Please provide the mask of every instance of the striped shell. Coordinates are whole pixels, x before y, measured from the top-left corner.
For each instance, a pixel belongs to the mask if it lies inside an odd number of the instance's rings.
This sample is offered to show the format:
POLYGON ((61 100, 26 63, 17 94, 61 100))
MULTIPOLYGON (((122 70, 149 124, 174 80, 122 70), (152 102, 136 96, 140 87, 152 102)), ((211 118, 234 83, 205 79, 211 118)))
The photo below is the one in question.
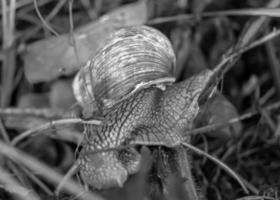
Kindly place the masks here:
POLYGON ((175 79, 173 75, 175 70, 175 55, 170 42, 162 33, 155 29, 147 26, 132 26, 122 28, 113 33, 108 39, 104 47, 100 49, 91 61, 87 65, 82 68, 76 76, 73 86, 74 86, 74 92, 77 99, 81 104, 97 104, 100 110, 112 107, 116 103, 128 97, 140 89, 155 86, 161 87, 167 84, 173 83, 175 79))

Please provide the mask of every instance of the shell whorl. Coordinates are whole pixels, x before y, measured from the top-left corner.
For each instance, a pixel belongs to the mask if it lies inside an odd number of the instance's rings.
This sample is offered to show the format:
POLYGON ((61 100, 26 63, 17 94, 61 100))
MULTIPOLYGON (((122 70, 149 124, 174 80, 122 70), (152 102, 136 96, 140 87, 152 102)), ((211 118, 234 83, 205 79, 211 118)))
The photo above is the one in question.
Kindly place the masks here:
POLYGON ((112 107, 116 103, 126 98, 139 89, 154 86, 160 86, 174 82, 175 55, 170 41, 162 33, 155 29, 147 26, 131 26, 122 28, 111 34, 103 48, 98 51, 97 53, 86 66, 82 68, 76 77, 76 82, 78 82, 78 87, 76 83, 76 92, 74 87, 74 93, 78 96, 77 100, 82 103, 90 101, 96 101, 101 110, 112 107))

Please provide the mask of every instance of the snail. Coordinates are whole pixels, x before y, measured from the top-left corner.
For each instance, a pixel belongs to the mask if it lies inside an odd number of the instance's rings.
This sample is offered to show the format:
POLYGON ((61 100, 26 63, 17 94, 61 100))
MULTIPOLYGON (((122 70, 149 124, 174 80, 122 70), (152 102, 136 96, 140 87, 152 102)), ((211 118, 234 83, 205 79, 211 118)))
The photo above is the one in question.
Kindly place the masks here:
POLYGON ((102 49, 96 54, 94 58, 87 63, 76 76, 74 82, 74 93, 78 102, 84 106, 90 104, 97 107, 103 111, 111 107, 116 103, 125 99, 139 90, 153 85, 162 86, 166 84, 175 82, 175 78, 173 76, 175 69, 175 55, 171 44, 167 38, 160 32, 147 26, 143 26, 135 27, 133 26, 128 28, 122 28, 115 32, 107 39, 108 41, 102 49))
POLYGON ((162 179, 166 175, 168 170, 177 170, 185 180, 187 191, 190 199, 198 199, 194 182, 191 174, 187 152, 179 145, 183 141, 189 141, 189 136, 183 138, 182 131, 192 128, 192 122, 199 110, 198 99, 206 84, 204 80, 212 75, 210 70, 176 84, 174 74, 175 70, 175 56, 172 46, 167 37, 157 30, 147 26, 131 26, 122 28, 116 31, 108 38, 107 42, 89 62, 86 66, 79 71, 74 80, 73 87, 78 102, 85 107, 96 107, 103 120, 100 126, 95 129, 90 125, 85 125, 85 131, 88 136, 85 140, 78 158, 79 172, 83 181, 96 189, 104 189, 123 185, 128 176, 137 172, 141 162, 141 155, 133 145, 145 145, 154 144, 161 145, 168 149, 172 149, 172 156, 175 164, 166 169, 160 166, 162 172, 162 179), (130 147, 120 148, 126 145, 130 147), (187 162, 182 162, 182 158, 187 162))

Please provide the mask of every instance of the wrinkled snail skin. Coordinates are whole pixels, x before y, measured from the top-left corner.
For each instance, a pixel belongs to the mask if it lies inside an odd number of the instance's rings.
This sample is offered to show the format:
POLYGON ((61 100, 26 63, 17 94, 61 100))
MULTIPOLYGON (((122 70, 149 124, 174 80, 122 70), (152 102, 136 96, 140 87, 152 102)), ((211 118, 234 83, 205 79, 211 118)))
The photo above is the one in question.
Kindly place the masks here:
MULTIPOLYGON (((116 149, 132 141, 137 141, 138 144, 150 142, 153 143, 163 142, 167 146, 174 147, 178 146, 183 139, 180 130, 184 130, 191 128, 192 124, 190 123, 191 115, 195 115, 198 111, 197 99, 200 92, 204 87, 199 80, 200 76, 195 79, 189 79, 183 82, 167 87, 165 91, 155 88, 149 88, 138 92, 129 98, 115 105, 105 117, 102 125, 97 129, 96 134, 92 134, 85 144, 79 158, 81 164, 80 171, 85 182, 91 185, 95 188, 101 189, 118 186, 122 186, 129 175, 137 172, 141 160, 140 156, 137 152, 133 152, 133 156, 130 157, 130 163, 123 164, 124 158, 120 159, 121 150, 116 150, 94 153, 99 150, 108 149, 116 149), (191 87, 194 91, 189 91, 191 87)), ((187 184, 189 188, 195 185, 192 180, 189 167, 184 175, 190 183, 187 184)), ((191 188, 194 194, 195 188, 191 188)), ((185 167, 189 165, 183 164, 185 167)))
MULTIPOLYGON (((118 148, 131 138, 132 133, 138 125, 143 124, 147 121, 150 114, 150 110, 152 109, 153 105, 145 103, 148 101, 153 101, 154 93, 158 91, 158 88, 150 93, 151 89, 147 89, 147 91, 141 91, 138 93, 136 98, 133 96, 114 106, 104 117, 104 121, 97 129, 95 133, 90 135, 90 137, 83 146, 83 149, 79 155, 80 165, 80 170, 81 174, 90 174, 97 177, 92 177, 91 181, 85 181, 89 184, 96 188, 102 189, 115 186, 116 182, 123 184, 129 174, 135 173, 140 163, 140 156, 135 153, 139 159, 137 159, 131 163, 121 163, 125 158, 119 159, 119 156, 122 150, 112 150, 105 153, 114 152, 111 156, 115 158, 107 160, 106 158, 106 154, 99 155, 99 153, 93 153, 99 150, 118 148), (103 165, 95 165, 92 161, 97 157, 102 158, 104 155, 103 165), (111 173, 111 178, 108 179, 109 175, 105 176, 97 173, 90 173, 96 171, 101 172, 98 170, 109 169, 102 173, 108 174, 111 173), (104 178, 100 183, 96 183, 95 180, 100 180, 99 176, 104 178), (131 168, 136 168, 136 170, 131 170, 131 168), (111 181, 112 177, 113 177, 115 181, 111 181), (120 178, 119 174, 123 174, 120 178), (112 186, 108 184, 112 182, 112 186), (114 166, 120 166, 117 168, 114 166), (115 173, 111 172, 115 170, 115 173), (102 183, 107 183, 103 185, 102 183)), ((91 129, 90 125, 87 125, 86 131, 91 129)), ((83 177, 87 175, 82 175, 83 177)))
MULTIPOLYGON (((139 170, 141 159, 141 155, 132 147, 123 149, 122 147, 128 144, 142 145, 156 144, 161 145, 174 150, 176 169, 185 180, 185 182, 189 199, 198 200, 187 157, 187 152, 180 150, 180 144, 183 140, 188 142, 191 138, 182 136, 183 131, 192 127, 192 120, 199 110, 197 100, 204 87, 202 79, 206 78, 205 74, 188 79, 179 83, 171 84, 170 74, 174 70, 173 67, 169 68, 168 65, 175 65, 175 56, 172 47, 167 39, 153 29, 145 26, 132 27, 125 28, 118 32, 114 41, 106 45, 104 50, 99 51, 99 56, 105 54, 109 54, 116 44, 120 43, 127 38, 129 39, 124 44, 128 45, 131 38, 141 43, 142 39, 152 41, 144 44, 144 46, 139 45, 140 50, 148 46, 151 54, 147 55, 150 60, 150 55, 154 55, 161 60, 154 63, 160 63, 167 70, 166 73, 159 73, 159 77, 156 77, 154 82, 150 79, 143 82, 139 82, 138 78, 131 78, 133 74, 129 74, 129 78, 137 81, 132 88, 127 89, 125 94, 117 92, 117 100, 113 95, 114 88, 109 90, 109 94, 103 93, 100 97, 94 92, 101 91, 99 87, 89 89, 90 95, 94 97, 98 105, 102 107, 104 118, 101 125, 94 130, 91 125, 85 125, 85 131, 89 137, 85 140, 78 159, 79 165, 79 171, 83 180, 94 188, 99 189, 104 189, 123 185, 129 175, 135 173, 139 170), (174 56, 163 62, 156 52, 160 48, 160 54, 174 56), (151 45, 156 39, 156 47, 162 43, 162 38, 164 38, 163 47, 155 48, 151 45), (144 83, 145 87, 139 87, 139 90, 132 90, 137 86, 144 83), (161 49, 169 48, 167 53, 161 49), (161 79, 164 75, 169 79, 161 79), (144 35, 148 32, 148 39, 144 35), (164 82, 157 82, 158 78, 164 82), (152 36, 156 33, 158 37, 152 36)), ((99 62, 104 62, 103 57, 100 61, 98 57, 93 60, 94 66, 88 65, 89 74, 82 71, 80 72, 84 74, 80 80, 81 83, 86 83, 86 87, 90 86, 92 80, 97 78, 95 84, 99 85, 106 85, 103 81, 115 76, 106 77, 103 79, 98 80, 97 75, 101 69, 92 69, 99 62)), ((140 62, 147 68, 152 61, 145 63, 141 50, 140 62)), ((127 51, 121 51, 121 55, 127 58, 127 51)), ((111 54, 115 57, 121 56, 115 51, 111 54)), ((80 101, 91 99, 87 96, 84 98, 83 95, 80 101)), ((209 71, 205 71, 206 75, 212 73, 209 71)), ((127 73, 125 64, 124 68, 125 74, 127 73)), ((85 93, 78 91, 80 94, 85 95, 85 93)), ((132 49, 134 53, 138 51, 132 49)), ((136 63, 132 60, 131 64, 136 63)), ((105 90, 107 86, 102 87, 105 90)))
POLYGON ((115 151, 97 153, 93 153, 84 148, 80 155, 79 161, 80 169, 80 175, 84 182, 96 189, 105 189, 113 187, 121 187, 127 178, 128 175, 126 170, 120 161, 119 161, 115 151), (81 160, 81 155, 83 157, 81 160))

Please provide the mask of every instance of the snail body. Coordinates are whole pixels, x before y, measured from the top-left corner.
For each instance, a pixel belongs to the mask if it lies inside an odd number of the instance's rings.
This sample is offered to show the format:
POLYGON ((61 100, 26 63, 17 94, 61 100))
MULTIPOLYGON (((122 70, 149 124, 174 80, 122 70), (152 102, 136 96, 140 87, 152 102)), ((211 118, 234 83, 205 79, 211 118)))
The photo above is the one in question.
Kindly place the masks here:
POLYGON ((205 78, 211 75, 211 71, 207 71, 200 76, 192 77, 184 81, 174 84, 175 78, 171 76, 174 72, 175 62, 175 56, 169 41, 164 35, 154 29, 144 26, 133 27, 123 28, 113 35, 103 49, 102 48, 89 65, 78 73, 78 82, 83 83, 86 89, 80 90, 81 86, 76 87, 76 94, 80 94, 85 95, 80 98, 81 103, 88 102, 93 96, 98 109, 102 110, 103 120, 101 125, 96 130, 92 130, 91 125, 85 125, 85 132, 89 133, 89 138, 84 141, 83 147, 78 159, 82 179, 91 186, 97 189, 103 189, 116 186, 122 186, 129 175, 135 173, 139 170, 141 159, 141 155, 133 148, 117 149, 127 144, 143 145, 156 144, 171 148, 176 150, 176 169, 169 169, 179 171, 183 177, 188 179, 187 184, 189 199, 198 199, 196 192, 195 185, 192 179, 189 163, 180 164, 180 160, 177 156, 188 156, 179 153, 178 147, 183 140, 188 141, 189 137, 183 139, 182 131, 191 128, 193 119, 197 114, 199 110, 198 99, 201 92, 205 87, 205 78), (114 84, 110 82, 119 78, 126 80, 122 75, 127 73, 128 67, 128 79, 136 82, 124 89, 120 89, 127 85, 117 81, 114 84), (111 73, 111 70, 117 74, 107 77, 105 69, 111 73), (142 77, 145 73, 150 74, 147 79, 143 78, 138 79, 137 76, 142 77), (135 54, 136 58, 129 58, 129 51, 135 54), (136 40, 135 48, 127 47, 136 40), (116 45, 126 49, 123 51, 114 47, 116 45), (119 62, 125 65, 114 65, 119 62), (137 78, 133 78, 134 71, 137 78), (98 74, 105 73, 104 77, 98 74), (107 61, 112 58, 114 62, 107 61), (115 66, 118 69, 110 69, 115 66), (138 68, 144 71, 138 72, 138 68), (146 63, 144 58, 148 58, 146 63), (103 57, 100 62, 100 56, 103 57), (133 42, 129 41, 133 38, 133 42), (153 70, 157 70, 155 74, 153 70))

